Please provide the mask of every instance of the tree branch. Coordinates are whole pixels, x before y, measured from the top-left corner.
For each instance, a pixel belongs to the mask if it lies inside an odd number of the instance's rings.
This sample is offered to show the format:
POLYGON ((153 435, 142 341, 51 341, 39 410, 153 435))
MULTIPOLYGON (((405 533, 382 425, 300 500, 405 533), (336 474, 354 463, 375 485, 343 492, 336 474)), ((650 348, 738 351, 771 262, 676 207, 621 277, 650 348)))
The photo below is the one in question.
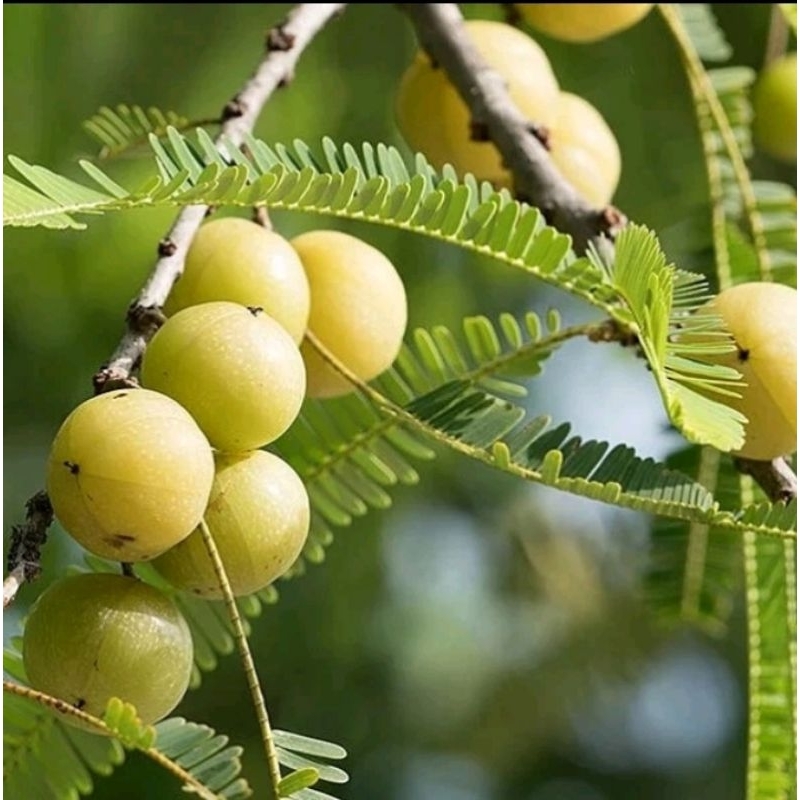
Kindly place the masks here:
POLYGON ((470 110, 474 125, 484 128, 502 156, 507 168, 513 173, 517 197, 542 210, 549 222, 560 230, 571 235, 576 251, 583 252, 591 240, 602 248, 627 222, 625 216, 613 206, 597 209, 587 202, 558 171, 536 133, 536 121, 527 119, 512 100, 502 77, 487 65, 470 39, 463 25, 463 17, 457 4, 397 4, 414 25, 420 44, 445 72, 470 110))
MULTIPOLYGON (((158 247, 158 258, 145 285, 128 310, 126 321, 126 330, 110 359, 93 378, 95 392, 99 393, 132 383, 130 375, 137 365, 148 342, 163 321, 160 311, 174 283, 182 272, 187 250, 208 211, 208 206, 198 205, 184 208, 158 247)), ((245 134, 251 132, 264 105, 274 91, 290 82, 300 55, 321 29, 335 16, 345 9, 346 4, 309 4, 296 5, 285 21, 268 31, 265 43, 266 53, 250 79, 225 106, 222 115, 223 122, 216 143, 220 143, 224 137, 241 146, 245 134)))
MULTIPOLYGON (((175 281, 182 272, 187 249, 208 211, 207 205, 184 207, 158 247, 158 258, 147 281, 127 311, 125 332, 110 359, 93 378, 95 393, 137 383, 130 377, 148 343, 164 320, 161 309, 175 281)), ((321 4, 298 4, 288 15, 286 20, 271 29, 265 39, 265 54, 253 74, 238 93, 225 106, 222 113, 222 126, 216 143, 224 136, 237 145, 241 145, 245 134, 252 131, 262 108, 275 90, 289 83, 300 55, 324 26, 345 8, 346 4, 321 4)), ((40 551, 53 520, 53 511, 47 494, 41 490, 28 501, 26 522, 13 528, 8 563, 9 575, 4 579, 3 592, 4 608, 12 602, 21 586, 36 579, 40 572, 40 551)))
POLYGON ((797 497, 797 479, 795 474, 785 458, 778 458, 771 461, 758 461, 740 458, 734 458, 734 465, 739 472, 751 476, 762 489, 772 502, 782 501, 788 503, 797 497))
POLYGON ((38 578, 41 571, 40 563, 41 549, 47 538, 47 531, 53 520, 53 510, 49 499, 45 491, 40 491, 26 502, 26 521, 22 524, 13 526, 7 562, 8 575, 3 583, 3 603, 4 609, 12 601, 21 586, 38 578))

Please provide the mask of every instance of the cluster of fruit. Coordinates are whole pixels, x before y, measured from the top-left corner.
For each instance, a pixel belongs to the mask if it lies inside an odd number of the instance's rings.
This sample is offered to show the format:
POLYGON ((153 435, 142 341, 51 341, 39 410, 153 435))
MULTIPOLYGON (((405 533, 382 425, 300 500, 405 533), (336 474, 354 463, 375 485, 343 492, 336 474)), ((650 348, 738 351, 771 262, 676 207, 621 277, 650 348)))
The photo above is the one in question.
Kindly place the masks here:
MULTIPOLYGON (((92 554, 127 563, 147 561, 174 587, 209 599, 223 596, 199 526, 205 524, 214 539, 235 596, 257 592, 285 573, 298 557, 308 535, 311 505, 302 480, 286 462, 262 449, 283 434, 298 416, 305 396, 332 397, 354 389, 303 340, 307 331, 363 381, 387 369, 399 352, 408 316, 403 283, 391 263, 381 252, 353 236, 331 231, 313 231, 288 241, 250 221, 227 217, 202 226, 187 255, 185 268, 164 309, 168 317, 147 348, 141 366, 141 388, 112 391, 85 401, 69 415, 56 435, 49 458, 47 488, 56 516, 67 531, 92 554)), ((134 704, 146 724, 165 716, 181 700, 190 679, 193 649, 189 628, 168 596, 135 578, 119 574, 83 574, 56 581, 33 605, 26 627, 22 656, 31 685, 98 716, 112 695, 134 704)))
MULTIPOLYGON (((621 155, 615 136, 598 110, 583 98, 561 90, 545 52, 531 37, 511 25, 485 20, 473 20, 465 22, 465 29, 482 57, 504 80, 511 98, 524 115, 546 133, 546 141, 554 164, 569 182, 590 202, 599 207, 609 204, 618 185, 621 169, 621 155)), ((504 165, 500 154, 492 143, 472 139, 469 110, 445 75, 421 50, 402 77, 398 90, 396 110, 399 128, 411 147, 424 153, 436 168, 449 163, 461 174, 469 172, 499 188, 512 188, 512 176, 504 165)), ((650 10, 652 4, 521 4, 516 7, 523 19, 531 26, 555 38, 573 42, 588 42, 603 38, 633 25, 650 10)))

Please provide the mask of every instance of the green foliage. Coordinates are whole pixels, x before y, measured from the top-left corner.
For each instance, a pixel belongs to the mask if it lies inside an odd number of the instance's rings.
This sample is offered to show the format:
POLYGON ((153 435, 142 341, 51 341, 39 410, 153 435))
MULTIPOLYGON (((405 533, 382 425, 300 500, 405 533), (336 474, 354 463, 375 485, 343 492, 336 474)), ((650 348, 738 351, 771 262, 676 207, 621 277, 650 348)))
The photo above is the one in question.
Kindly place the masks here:
MULTIPOLYGON (((681 622, 696 625, 714 635, 722 635, 725 631, 736 593, 741 586, 741 544, 739 535, 698 521, 689 523, 683 521, 660 518, 653 525, 653 550, 645 592, 652 607, 666 624, 681 622)), ((741 506, 739 475, 733 467, 732 461, 711 448, 681 450, 667 460, 668 465, 696 478, 698 482, 712 490, 723 508, 735 509, 741 506)))
MULTIPOLYGON (((63 721, 67 713, 93 719, 70 708, 62 708, 49 698, 10 692, 6 685, 4 716, 4 788, 11 797, 35 797, 39 800, 74 800, 93 791, 92 774, 107 775, 124 761, 126 748, 140 750, 184 782, 186 789, 207 800, 243 800, 252 794, 247 782, 240 776, 242 747, 228 746, 228 737, 217 734, 211 728, 176 717, 161 721, 154 726, 142 726, 134 707, 116 698, 110 700, 102 720, 95 721, 98 726, 107 728, 109 737, 87 732, 63 721)), ((346 771, 324 762, 346 758, 344 749, 332 743, 283 731, 274 731, 279 763, 292 771, 281 781, 282 796, 310 800, 321 800, 330 796, 309 788, 320 781, 340 784, 348 781, 346 771)), ((24 691, 25 677, 20 654, 12 649, 4 652, 4 669, 24 691)))
MULTIPOLYGON (((757 537, 752 529, 745 532, 742 543, 729 541, 712 527, 661 522, 656 528, 656 548, 666 553, 651 577, 662 585, 658 605, 720 633, 724 628, 743 566, 748 626, 748 743, 747 800, 796 796, 796 561, 794 540, 774 541, 757 537), (684 558, 683 569, 668 576, 680 556, 684 558)), ((755 76, 750 68, 731 67, 705 72, 699 59, 705 54, 682 10, 683 21, 662 9, 679 46, 693 92, 707 165, 711 203, 715 272, 720 288, 748 281, 766 280, 796 285, 797 214, 795 190, 777 182, 753 181, 744 161, 752 154, 750 88, 755 76)), ((728 462, 705 450, 699 457, 699 479, 728 496, 729 508, 743 508, 739 518, 743 525, 757 525, 769 516, 796 527, 797 501, 786 506, 757 503, 750 480, 735 473, 728 462)), ((789 14, 781 7, 796 32, 796 7, 789 14)))
MULTIPOLYGON (((685 621, 721 635, 744 576, 750 640, 750 765, 747 794, 752 800, 791 795, 796 730, 794 537, 797 505, 767 504, 734 469, 731 459, 710 448, 683 449, 664 463, 636 456, 628 446, 581 440, 566 422, 552 427, 549 416, 528 417, 515 400, 527 392, 521 380, 537 376, 554 349, 577 332, 531 313, 522 322, 506 313, 495 323, 483 317, 465 318, 462 332, 439 326, 414 331, 393 368, 364 390, 329 402, 307 401, 300 418, 274 448, 302 474, 312 500, 312 533, 293 574, 322 559, 336 529, 373 510, 389 508, 394 487, 420 480, 412 461, 433 458, 432 444, 448 448, 496 469, 578 495, 655 514, 652 570, 646 587, 649 601, 666 622, 685 621)), ((741 442, 741 419, 708 396, 735 390, 737 375, 693 360, 708 346, 689 345, 681 335, 694 324, 690 313, 710 295, 703 279, 669 265, 654 234, 633 225, 620 237, 613 260, 574 257, 569 238, 546 226, 539 211, 448 170, 438 176, 420 155, 410 167, 392 147, 336 145, 326 138, 318 155, 299 141, 291 149, 249 138, 246 155, 228 142, 217 147, 202 129, 191 139, 178 133, 190 123, 170 113, 123 106, 102 109, 86 126, 103 147, 100 157, 118 156, 148 139, 156 158, 150 180, 132 192, 87 160, 79 163, 98 188, 91 188, 10 156, 21 179, 4 175, 4 225, 60 229, 85 227, 82 216, 127 209, 205 203, 289 209, 375 223, 428 236, 493 258, 569 293, 600 310, 621 333, 635 334, 672 421, 689 440, 730 450, 741 442)), ((721 287, 753 279, 796 283, 796 198, 791 186, 753 179, 744 161, 751 156, 749 92, 755 73, 745 66, 705 70, 701 62, 726 62, 732 51, 707 4, 684 4, 662 10, 675 35, 694 97, 708 176, 712 239, 701 246, 713 252, 712 282, 721 287)), ((6 694, 4 782, 12 797, 73 798, 92 792, 94 774, 107 774, 124 759, 124 747, 150 750, 153 732, 140 727, 132 709, 112 703, 104 719, 117 738, 95 736, 62 724, 51 711, 17 695, 6 694)), ((238 776, 238 751, 208 728, 176 719, 156 725, 156 750, 208 788, 227 797, 246 797, 250 790, 238 776)), ((318 781, 343 782, 347 774, 326 762, 346 755, 338 746, 275 731, 280 763, 289 772, 280 780, 280 795, 309 800, 331 797, 316 789, 318 781)), ((145 564, 136 566, 138 575, 171 593, 190 623, 195 647, 194 686, 235 644, 223 606, 173 591, 145 564)), ((245 617, 254 618, 278 596, 274 587, 236 602, 245 617)), ((780 8, 796 31, 796 6, 782 3, 780 8)), ((107 562, 91 559, 92 569, 113 569, 107 562)), ((12 675, 20 667, 12 656, 6 668, 12 675)), ((703 332, 720 336, 714 324, 703 332)))
POLYGON ((796 554, 794 542, 765 541, 748 532, 744 539, 744 567, 748 623, 749 662, 748 666, 749 686, 747 799, 754 800, 765 798, 790 798, 796 796, 796 674, 797 670, 796 653, 796 554))
POLYGON ((148 144, 150 134, 158 137, 165 136, 170 127, 180 130, 188 128, 191 124, 187 118, 172 111, 165 111, 151 106, 146 110, 137 105, 129 106, 121 104, 114 109, 104 106, 99 109, 97 113, 83 123, 84 130, 102 146, 97 156, 100 160, 117 157, 131 150, 148 144))
POLYGON ((311 788, 321 781, 338 784, 346 783, 350 778, 343 769, 323 762, 345 759, 347 753, 343 748, 332 743, 279 730, 273 732, 280 764, 294 770, 281 779, 279 786, 280 797, 291 797, 300 800, 334 800, 331 796, 311 788))
MULTIPOLYGON (((395 149, 365 144, 361 159, 349 144, 337 149, 330 140, 323 140, 323 158, 317 159, 303 142, 295 142, 294 152, 249 138, 247 143, 250 159, 228 142, 219 147, 200 129, 196 144, 172 129, 168 131, 169 150, 151 135, 160 175, 137 193, 129 194, 87 161, 80 164, 109 193, 106 199, 41 167, 33 167, 11 156, 12 163, 41 193, 35 203, 16 181, 8 183, 11 213, 5 216, 6 224, 64 224, 66 207, 74 212, 85 198, 84 212, 105 211, 156 203, 257 205, 320 212, 404 228, 493 256, 596 305, 637 335, 663 394, 670 419, 690 441, 713 444, 724 451, 737 448, 743 440, 741 415, 695 390, 719 391, 739 378, 734 370, 700 364, 686 357, 686 346, 670 340, 675 321, 670 312, 679 312, 683 320, 705 298, 701 277, 678 272, 667 262, 654 236, 645 229, 630 225, 619 238, 613 265, 606 265, 600 257, 577 258, 570 252, 570 238, 545 225, 538 210, 508 199, 507 193, 488 192, 468 179, 461 185, 446 176, 441 181, 420 156, 413 177, 395 149), (55 212, 50 201, 62 201, 55 212)), ((693 355, 700 355, 714 346, 694 343, 693 355)))
MULTIPOLYGON (((74 800, 93 791, 95 777, 108 775, 125 760, 125 750, 116 739, 104 737, 61 723, 51 711, 20 696, 4 692, 3 715, 3 740, 4 752, 3 789, 10 798, 39 798, 43 800, 74 800)), ((23 675, 21 661, 17 654, 6 651, 4 655, 4 671, 18 679, 23 675)))
POLYGON ((709 4, 676 4, 675 7, 679 13, 687 34, 700 58, 705 61, 716 62, 725 62, 732 56, 732 49, 717 21, 709 4))
POLYGON ((142 726, 133 707, 115 698, 109 701, 103 720, 93 718, 44 695, 27 691, 20 653, 12 649, 4 652, 4 671, 16 679, 14 684, 4 683, 4 789, 10 797, 43 800, 75 800, 94 791, 93 774, 106 776, 124 761, 126 749, 136 749, 157 762, 184 783, 185 787, 206 800, 243 800, 252 794, 245 780, 239 777, 241 747, 227 747, 228 739, 207 727, 176 718, 165 720, 154 726, 142 726), (101 730, 105 727, 109 735, 91 733, 64 721, 68 716, 90 721, 101 730), (15 685, 21 692, 10 691, 15 685))

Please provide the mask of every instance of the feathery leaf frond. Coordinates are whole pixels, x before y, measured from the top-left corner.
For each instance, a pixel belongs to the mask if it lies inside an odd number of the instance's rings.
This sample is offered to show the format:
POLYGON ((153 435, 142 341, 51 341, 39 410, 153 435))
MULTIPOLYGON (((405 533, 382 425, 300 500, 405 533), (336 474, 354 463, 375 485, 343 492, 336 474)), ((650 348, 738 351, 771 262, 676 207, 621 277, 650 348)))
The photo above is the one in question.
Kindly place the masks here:
POLYGON ((84 129, 101 147, 97 157, 101 160, 117 157, 128 151, 148 145, 150 135, 161 137, 165 136, 170 128, 185 130, 193 125, 189 119, 172 111, 165 111, 153 106, 146 109, 138 105, 129 106, 124 104, 120 104, 113 109, 104 105, 91 117, 82 123, 84 129))

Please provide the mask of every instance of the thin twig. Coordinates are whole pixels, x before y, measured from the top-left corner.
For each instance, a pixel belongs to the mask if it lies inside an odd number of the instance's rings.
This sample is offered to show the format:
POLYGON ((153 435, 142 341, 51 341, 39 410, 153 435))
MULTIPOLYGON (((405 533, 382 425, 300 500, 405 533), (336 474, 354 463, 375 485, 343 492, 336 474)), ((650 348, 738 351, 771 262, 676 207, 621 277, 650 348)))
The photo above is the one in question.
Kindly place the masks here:
MULTIPOLYGON (((158 246, 158 258, 145 285, 128 310, 126 331, 110 359, 94 377, 95 392, 100 393, 129 383, 131 372, 135 369, 148 342, 157 329, 160 311, 174 283, 182 272, 187 251, 209 208, 204 205, 185 207, 177 217, 172 227, 158 246)), ((346 4, 320 4, 299 4, 289 14, 286 21, 271 29, 266 36, 266 53, 253 75, 244 86, 225 106, 222 116, 223 121, 217 142, 227 139, 237 146, 241 145, 245 134, 251 132, 264 105, 274 91, 290 82, 300 55, 326 23, 343 10, 346 4)))
POLYGON ((556 168, 545 147, 536 135, 536 120, 527 119, 512 100, 502 77, 487 65, 468 35, 463 23, 463 17, 457 4, 398 4, 399 8, 408 16, 415 28, 420 43, 435 63, 444 70, 471 112, 473 125, 485 131, 500 152, 507 168, 514 174, 516 196, 542 210, 550 223, 560 230, 571 235, 577 251, 584 252, 590 240, 603 249, 627 221, 624 215, 612 205, 599 210, 587 202, 556 168))
POLYGON ((771 461, 758 461, 740 458, 734 458, 734 464, 738 471, 752 477, 772 502, 783 502, 788 503, 797 497, 797 477, 785 458, 780 457, 771 461))
POLYGON ((201 520, 200 530, 207 552, 212 563, 219 586, 222 590, 225 604, 233 630, 234 638, 242 662, 255 711, 265 751, 270 779, 270 800, 278 800, 279 794, 278 786, 281 778, 277 751, 263 693, 233 592, 216 544, 205 520, 201 520))

